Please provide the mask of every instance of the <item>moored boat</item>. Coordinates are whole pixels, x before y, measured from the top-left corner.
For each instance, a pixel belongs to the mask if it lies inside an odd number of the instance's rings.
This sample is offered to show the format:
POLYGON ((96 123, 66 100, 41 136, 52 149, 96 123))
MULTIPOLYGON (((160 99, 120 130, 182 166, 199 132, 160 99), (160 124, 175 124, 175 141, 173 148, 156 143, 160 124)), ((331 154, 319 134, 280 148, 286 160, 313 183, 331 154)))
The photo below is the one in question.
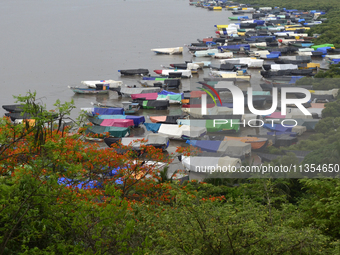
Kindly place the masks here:
POLYGON ((109 89, 103 89, 99 90, 90 88, 83 88, 75 87, 67 86, 76 94, 107 94, 109 93, 109 89))
POLYGON ((140 68, 141 69, 133 69, 119 70, 117 71, 121 73, 121 75, 147 75, 149 74, 149 70, 148 69, 144 69, 140 68))
POLYGON ((163 48, 151 49, 151 51, 155 52, 157 54, 167 54, 171 55, 176 54, 182 54, 183 52, 183 47, 175 47, 171 48, 163 48))
POLYGON ((235 140, 240 141, 246 143, 250 143, 251 145, 252 150, 260 150, 266 148, 268 143, 268 139, 264 138, 252 137, 235 137, 227 136, 223 139, 226 141, 235 140))
POLYGON ((142 145, 148 146, 152 146, 156 148, 163 149, 161 150, 165 151, 169 145, 169 138, 158 134, 155 134, 151 133, 153 134, 148 134, 145 138, 143 137, 139 138, 135 137, 131 138, 115 138, 107 137, 109 138, 104 138, 104 141, 108 147, 112 147, 112 143, 113 144, 121 143, 124 146, 131 146, 133 150, 140 150, 142 145), (137 141, 140 140, 142 139, 146 140, 145 142, 137 141))

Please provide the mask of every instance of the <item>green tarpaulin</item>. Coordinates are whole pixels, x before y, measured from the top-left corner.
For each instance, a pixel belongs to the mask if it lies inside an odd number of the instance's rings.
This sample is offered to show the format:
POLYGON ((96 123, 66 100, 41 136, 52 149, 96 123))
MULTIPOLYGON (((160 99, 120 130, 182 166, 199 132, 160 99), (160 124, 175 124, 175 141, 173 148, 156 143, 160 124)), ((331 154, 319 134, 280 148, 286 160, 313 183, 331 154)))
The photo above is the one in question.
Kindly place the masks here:
POLYGON ((88 134, 90 133, 95 134, 104 134, 108 132, 110 135, 111 136, 121 138, 119 137, 124 137, 128 134, 130 134, 130 130, 129 128, 121 127, 114 127, 96 126, 92 126, 87 128, 85 133, 88 134))
POLYGON ((319 48, 326 47, 334 47, 334 45, 332 44, 324 44, 320 45, 315 45, 310 48, 313 48, 315 50, 319 48))

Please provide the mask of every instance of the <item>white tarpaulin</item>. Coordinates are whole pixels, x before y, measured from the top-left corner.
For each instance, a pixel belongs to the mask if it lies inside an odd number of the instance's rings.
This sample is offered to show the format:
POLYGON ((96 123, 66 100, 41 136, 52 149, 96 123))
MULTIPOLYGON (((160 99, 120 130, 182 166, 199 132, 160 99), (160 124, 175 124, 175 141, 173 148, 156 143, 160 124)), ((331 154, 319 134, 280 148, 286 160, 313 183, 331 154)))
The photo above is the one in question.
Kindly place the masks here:
POLYGON ((203 156, 195 157, 186 157, 182 156, 182 163, 185 168, 190 171, 197 172, 207 173, 208 171, 206 170, 210 169, 209 172, 211 171, 211 173, 215 167, 215 172, 219 166, 221 170, 225 169, 229 167, 236 167, 236 169, 240 168, 241 164, 241 160, 237 158, 227 157, 229 156, 223 157, 201 157, 203 156))
POLYGON ((312 48, 300 48, 299 47, 298 52, 311 52, 315 50, 312 48))
POLYGON ((204 127, 193 127, 186 125, 166 124, 161 124, 160 129, 159 127, 158 133, 166 136, 170 138, 171 139, 181 139, 183 135, 184 136, 192 138, 196 138, 206 133, 206 128, 204 127))
POLYGON ((251 153, 251 144, 249 143, 245 143, 240 141, 234 140, 229 140, 227 141, 223 141, 223 144, 221 143, 219 150, 224 152, 228 155, 232 156, 233 157, 242 157, 246 155, 251 153))
POLYGON ((340 89, 334 89, 330 90, 310 90, 311 93, 317 95, 333 95, 334 98, 336 98, 338 94, 339 90, 340 89))
POLYGON ((123 84, 123 82, 122 81, 106 80, 99 80, 95 81, 81 81, 81 83, 91 88, 96 88, 96 84, 100 84, 104 85, 108 84, 110 88, 118 88, 122 86, 123 84))
POLYGON ((151 51, 158 53, 168 54, 172 55, 170 54, 175 54, 182 53, 183 51, 183 47, 176 47, 172 48, 165 48, 151 49, 151 51))
POLYGON ((121 144, 129 147, 130 143, 132 147, 139 147, 142 145, 160 144, 164 144, 165 145, 168 143, 169 139, 168 137, 158 134, 148 134, 145 138, 146 141, 147 139, 147 142, 144 142, 136 141, 144 138, 122 138, 121 140, 121 144))
POLYGON ((190 70, 196 70, 202 67, 198 64, 192 63, 187 63, 187 69, 190 70))
POLYGON ((223 59, 228 58, 233 58, 233 52, 226 52, 222 53, 216 53, 212 56, 215 58, 223 59))
POLYGON ((122 89, 121 87, 120 93, 124 95, 129 96, 133 94, 151 93, 156 93, 160 92, 161 88, 157 87, 149 88, 133 88, 123 87, 122 89))
POLYGON ((272 63, 271 68, 272 71, 285 70, 298 69, 298 66, 297 65, 289 64, 273 64, 272 63))
POLYGON ((313 55, 312 52, 303 52, 299 51, 296 53, 300 56, 312 56, 313 55))
POLYGON ((263 65, 264 61, 263 59, 249 58, 235 58, 233 59, 228 59, 220 60, 220 63, 223 64, 227 63, 234 64, 247 64, 248 66, 248 68, 261 68, 263 65))
POLYGON ((172 69, 163 69, 161 75, 164 76, 168 76, 170 72, 171 73, 181 73, 182 75, 182 77, 188 77, 188 78, 192 77, 192 75, 191 70, 187 70, 177 69, 178 70, 172 69))

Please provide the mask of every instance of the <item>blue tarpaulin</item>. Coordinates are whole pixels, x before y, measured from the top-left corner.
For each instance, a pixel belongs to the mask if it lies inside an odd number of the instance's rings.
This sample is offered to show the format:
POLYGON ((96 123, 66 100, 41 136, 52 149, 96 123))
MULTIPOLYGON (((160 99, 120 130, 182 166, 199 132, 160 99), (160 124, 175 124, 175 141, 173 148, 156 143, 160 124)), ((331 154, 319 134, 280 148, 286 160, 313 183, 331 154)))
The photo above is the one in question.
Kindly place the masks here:
POLYGON ((241 46, 242 47, 246 50, 250 50, 250 45, 248 44, 240 44, 236 45, 230 45, 217 47, 220 49, 235 50, 240 50, 241 46))
POLYGON ((204 151, 213 152, 217 152, 220 146, 221 142, 222 141, 214 140, 187 140, 186 143, 199 148, 204 151))
POLYGON ((316 50, 316 51, 320 51, 321 52, 325 55, 327 55, 327 50, 332 48, 330 47, 321 47, 317 49, 316 50))
POLYGON ((126 115, 126 119, 130 119, 133 120, 135 128, 136 127, 137 127, 141 124, 145 122, 145 117, 143 116, 138 116, 126 115))
POLYGON ((179 95, 180 94, 182 99, 184 99, 184 93, 177 93, 164 90, 160 92, 159 91, 158 95, 179 95))
POLYGON ((273 53, 271 53, 267 55, 266 56, 267 59, 273 59, 280 58, 278 57, 282 54, 280 53, 281 54, 275 53, 271 52, 273 53))
POLYGON ((93 111, 93 115, 99 114, 100 115, 123 115, 124 113, 124 109, 122 108, 94 108, 93 111))
POLYGON ((152 131, 153 133, 157 133, 161 125, 162 124, 156 123, 144 123, 145 127, 146 127, 147 131, 152 131))
POLYGON ((269 129, 273 131, 280 132, 291 132, 292 128, 293 127, 285 127, 280 124, 264 124, 263 127, 267 129, 269 129))

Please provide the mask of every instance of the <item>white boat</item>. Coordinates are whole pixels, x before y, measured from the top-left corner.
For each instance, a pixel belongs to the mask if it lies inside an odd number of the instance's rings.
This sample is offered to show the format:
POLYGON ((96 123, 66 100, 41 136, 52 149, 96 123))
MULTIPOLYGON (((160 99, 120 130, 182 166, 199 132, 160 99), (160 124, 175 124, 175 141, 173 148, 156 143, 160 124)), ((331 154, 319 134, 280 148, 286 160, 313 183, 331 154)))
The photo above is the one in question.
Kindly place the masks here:
POLYGON ((133 94, 151 93, 157 93, 161 91, 161 88, 157 87, 149 88, 141 87, 143 88, 134 88, 124 87, 120 89, 120 94, 125 97, 129 97, 133 94))
POLYGON ((96 85, 109 85, 110 88, 120 88, 123 84, 123 82, 122 81, 106 80, 99 80, 95 81, 82 81, 80 82, 90 88, 96 88, 96 85))
POLYGON ((226 52, 222 53, 216 53, 212 56, 213 58, 222 59, 226 59, 233 58, 233 52, 226 52))
POLYGON ((254 47, 252 48, 257 47, 267 47, 267 43, 265 42, 261 42, 259 43, 249 43, 250 47, 254 47))
POLYGON ((264 61, 263 59, 247 58, 234 58, 232 59, 228 59, 220 60, 220 63, 223 64, 228 63, 235 64, 235 65, 239 64, 243 65, 244 64, 248 65, 248 68, 262 68, 264 61))
POLYGON ((251 77, 251 75, 244 75, 242 71, 234 72, 216 71, 211 70, 209 74, 210 75, 214 77, 218 77, 226 79, 228 79, 231 81, 250 81, 251 77))
MULTIPOLYGON (((185 157, 187 156, 182 156, 182 160, 181 161, 184 167, 189 171, 205 173, 209 173, 213 171, 212 169, 220 169, 222 170, 229 167, 230 168, 238 169, 240 168, 242 164, 240 159, 238 158, 234 158, 226 156, 224 157, 210 157, 194 156, 185 157), (211 169, 211 171, 207 172, 208 169, 211 169)), ((226 172, 223 173, 227 174, 226 172)))
POLYGON ((287 70, 298 69, 298 66, 293 64, 273 64, 272 63, 271 68, 270 70, 272 71, 287 70))
POLYGON ((167 54, 171 55, 176 54, 182 54, 183 52, 183 47, 176 47, 172 48, 163 48, 151 49, 151 51, 155 52, 157 54, 167 54))
POLYGON ((192 77, 192 73, 191 70, 173 69, 164 69, 160 70, 154 70, 154 72, 162 76, 169 76, 169 73, 181 73, 181 77, 185 77, 190 78, 192 77))
POLYGON ((196 57, 210 57, 216 54, 217 53, 219 53, 219 50, 217 49, 209 49, 207 50, 195 51, 193 55, 196 57))
POLYGON ((192 63, 200 65, 202 68, 205 67, 209 67, 211 65, 211 61, 193 61, 192 63))
POLYGON ((187 125, 167 124, 162 124, 159 126, 154 123, 144 123, 144 124, 148 131, 153 131, 153 132, 167 137, 170 139, 181 139, 179 140, 185 139, 185 140, 189 139, 193 139, 201 137, 206 134, 207 130, 205 127, 192 127, 187 125))

